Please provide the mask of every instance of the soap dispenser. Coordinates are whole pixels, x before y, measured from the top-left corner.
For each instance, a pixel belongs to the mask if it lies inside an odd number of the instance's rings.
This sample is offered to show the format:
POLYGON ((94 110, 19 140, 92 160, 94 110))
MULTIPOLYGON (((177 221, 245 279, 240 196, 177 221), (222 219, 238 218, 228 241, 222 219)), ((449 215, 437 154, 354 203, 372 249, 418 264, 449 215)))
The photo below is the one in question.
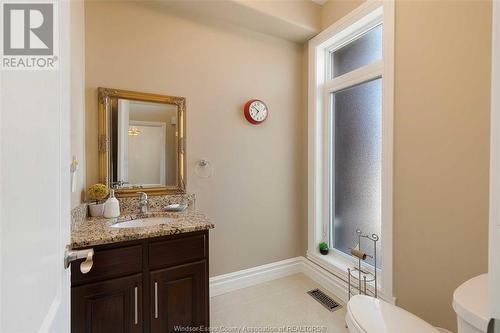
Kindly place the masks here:
POLYGON ((120 212, 119 203, 118 199, 114 196, 114 190, 112 189, 111 188, 109 197, 106 201, 104 205, 104 217, 107 218, 115 218, 120 216, 120 212))

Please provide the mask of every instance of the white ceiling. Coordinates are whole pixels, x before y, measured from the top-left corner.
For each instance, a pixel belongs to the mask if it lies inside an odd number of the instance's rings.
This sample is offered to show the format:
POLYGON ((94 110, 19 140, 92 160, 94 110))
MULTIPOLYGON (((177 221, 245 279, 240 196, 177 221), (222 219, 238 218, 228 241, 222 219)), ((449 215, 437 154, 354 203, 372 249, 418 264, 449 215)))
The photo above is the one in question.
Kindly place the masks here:
POLYGON ((229 1, 165 1, 137 2, 160 10, 166 9, 183 16, 198 18, 214 22, 223 22, 241 26, 256 31, 273 35, 290 41, 302 43, 317 34, 319 28, 309 26, 281 17, 260 10, 254 6, 250 6, 247 2, 239 0, 233 0, 229 1))

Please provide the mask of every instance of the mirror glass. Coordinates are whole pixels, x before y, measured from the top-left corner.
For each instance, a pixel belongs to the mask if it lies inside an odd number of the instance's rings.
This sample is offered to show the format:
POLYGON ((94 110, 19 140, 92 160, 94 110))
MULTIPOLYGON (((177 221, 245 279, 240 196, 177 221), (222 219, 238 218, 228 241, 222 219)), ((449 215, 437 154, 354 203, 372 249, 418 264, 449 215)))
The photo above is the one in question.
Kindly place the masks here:
POLYGON ((179 114, 177 105, 163 103, 116 98, 112 100, 110 120, 111 144, 111 182, 114 187, 123 189, 132 188, 147 188, 177 186, 179 177, 179 151, 178 132, 179 114))
POLYGON ((120 197, 137 196, 138 188, 142 192, 152 195, 159 195, 185 193, 186 185, 186 151, 185 147, 186 117, 186 101, 184 97, 163 95, 99 87, 98 92, 99 122, 99 174, 100 182, 116 189, 115 194, 120 197))

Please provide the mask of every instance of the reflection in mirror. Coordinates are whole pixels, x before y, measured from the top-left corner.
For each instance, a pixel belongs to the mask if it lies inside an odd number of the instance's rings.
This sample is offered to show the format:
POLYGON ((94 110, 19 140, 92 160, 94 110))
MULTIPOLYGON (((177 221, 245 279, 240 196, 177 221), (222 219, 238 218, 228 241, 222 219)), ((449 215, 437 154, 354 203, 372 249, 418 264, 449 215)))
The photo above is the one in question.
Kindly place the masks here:
POLYGON ((178 150, 178 109, 176 105, 119 98, 112 101, 111 126, 112 162, 111 166, 112 182, 115 186, 123 189, 130 188, 148 188, 174 186, 178 184, 178 170, 179 166, 177 162, 178 150))

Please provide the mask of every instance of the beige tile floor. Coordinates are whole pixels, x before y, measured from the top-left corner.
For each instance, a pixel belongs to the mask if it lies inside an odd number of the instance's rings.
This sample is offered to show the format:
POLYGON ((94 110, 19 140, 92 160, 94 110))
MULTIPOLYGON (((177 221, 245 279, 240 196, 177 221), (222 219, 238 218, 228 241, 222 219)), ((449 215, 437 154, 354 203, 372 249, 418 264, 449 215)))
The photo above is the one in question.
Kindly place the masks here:
POLYGON ((273 332, 280 332, 280 327, 287 326, 295 326, 303 328, 313 327, 319 331, 296 331, 300 332, 312 332, 347 333, 348 331, 345 327, 345 305, 315 282, 302 274, 297 274, 291 276, 263 283, 211 298, 211 325, 215 332, 238 332, 238 328, 244 328, 239 332, 249 332, 253 330, 258 333, 273 332), (331 313, 305 292, 315 288, 319 288, 331 296, 338 302, 342 304, 342 308, 331 313))

